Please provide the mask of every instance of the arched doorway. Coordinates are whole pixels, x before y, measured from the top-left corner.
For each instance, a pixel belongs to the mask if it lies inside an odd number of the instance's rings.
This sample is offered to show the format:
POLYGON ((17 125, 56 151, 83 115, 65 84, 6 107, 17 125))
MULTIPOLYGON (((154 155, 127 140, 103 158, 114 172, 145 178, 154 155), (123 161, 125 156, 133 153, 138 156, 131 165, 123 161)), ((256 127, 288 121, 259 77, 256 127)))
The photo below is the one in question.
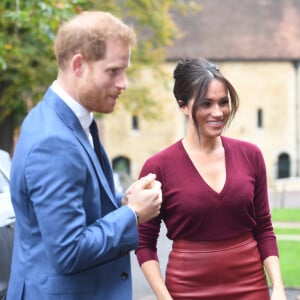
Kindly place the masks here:
POLYGON ((125 173, 129 175, 130 175, 130 160, 126 157, 122 156, 118 156, 112 160, 112 163, 113 171, 119 173, 125 173))
POLYGON ((281 153, 278 158, 278 178, 286 178, 290 177, 290 158, 288 154, 286 153, 281 153))
POLYGON ((115 185, 116 189, 120 191, 120 192, 124 192, 132 182, 130 174, 131 172, 131 167, 130 160, 126 157, 122 156, 118 156, 112 160, 112 166, 114 174, 115 185))

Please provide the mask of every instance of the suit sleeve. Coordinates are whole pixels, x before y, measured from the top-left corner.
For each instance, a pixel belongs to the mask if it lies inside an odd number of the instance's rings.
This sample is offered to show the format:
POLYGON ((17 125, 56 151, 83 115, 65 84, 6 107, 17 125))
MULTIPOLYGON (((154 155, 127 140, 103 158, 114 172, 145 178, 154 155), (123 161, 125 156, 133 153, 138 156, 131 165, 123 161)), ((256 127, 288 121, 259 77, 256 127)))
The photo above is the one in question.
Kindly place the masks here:
POLYGON ((38 142, 31 150, 26 159, 25 174, 25 179, 34 210, 36 221, 41 235, 48 256, 54 268, 61 274, 68 274, 80 271, 125 255, 131 250, 137 247, 138 239, 135 217, 131 210, 126 206, 117 209, 100 218, 96 218, 90 225, 87 221, 85 206, 89 204, 86 198, 91 197, 90 201, 95 201, 91 196, 100 194, 99 187, 95 183, 95 174, 91 174, 83 157, 82 152, 77 144, 73 143, 66 144, 65 140, 54 137, 38 142))

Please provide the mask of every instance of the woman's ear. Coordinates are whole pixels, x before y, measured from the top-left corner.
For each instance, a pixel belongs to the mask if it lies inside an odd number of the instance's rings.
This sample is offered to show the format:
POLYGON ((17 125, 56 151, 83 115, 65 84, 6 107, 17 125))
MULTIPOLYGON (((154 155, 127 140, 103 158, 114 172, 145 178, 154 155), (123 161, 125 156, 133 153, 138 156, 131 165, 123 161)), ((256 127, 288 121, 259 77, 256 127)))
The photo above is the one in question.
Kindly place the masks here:
POLYGON ((182 100, 178 100, 177 102, 180 108, 183 108, 181 107, 185 106, 185 102, 182 100))
POLYGON ((73 56, 71 60, 71 66, 72 70, 75 74, 76 76, 81 77, 83 73, 85 62, 83 57, 82 54, 78 53, 73 56))
POLYGON ((186 103, 182 100, 179 100, 177 101, 180 109, 185 116, 188 116, 189 114, 189 109, 186 103))

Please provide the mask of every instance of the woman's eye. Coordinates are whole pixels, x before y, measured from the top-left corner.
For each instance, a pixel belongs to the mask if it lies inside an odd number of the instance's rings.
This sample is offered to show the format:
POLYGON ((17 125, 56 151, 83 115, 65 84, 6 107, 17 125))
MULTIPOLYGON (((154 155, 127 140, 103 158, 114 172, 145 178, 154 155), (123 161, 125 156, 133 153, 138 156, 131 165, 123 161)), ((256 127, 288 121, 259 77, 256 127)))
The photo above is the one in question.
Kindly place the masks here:
POLYGON ((210 101, 203 101, 202 104, 202 106, 207 107, 211 106, 210 105, 210 101))
POLYGON ((224 106, 228 105, 229 101, 228 99, 223 99, 220 104, 223 106, 224 106))

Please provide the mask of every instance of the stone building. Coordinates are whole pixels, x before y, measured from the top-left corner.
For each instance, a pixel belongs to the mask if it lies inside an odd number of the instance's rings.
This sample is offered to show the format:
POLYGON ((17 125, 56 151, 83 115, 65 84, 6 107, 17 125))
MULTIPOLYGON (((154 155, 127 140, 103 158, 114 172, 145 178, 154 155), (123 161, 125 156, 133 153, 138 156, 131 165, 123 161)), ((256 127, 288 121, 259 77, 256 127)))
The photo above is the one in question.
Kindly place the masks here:
POLYGON ((132 179, 136 178, 143 163, 149 156, 183 137, 185 128, 185 121, 174 99, 172 92, 173 83, 172 74, 175 65, 180 57, 204 57, 216 63, 227 78, 233 83, 240 97, 240 108, 230 127, 224 134, 250 141, 261 147, 266 162, 270 191, 278 197, 287 190, 300 190, 300 45, 300 0, 198 0, 202 10, 184 15, 176 15, 175 20, 183 35, 168 51, 168 55, 164 67, 169 75, 167 87, 163 85, 152 73, 150 69, 145 69, 143 78, 151 87, 153 98, 162 104, 162 108, 159 121, 148 121, 134 117, 120 107, 112 114, 104 118, 101 125, 104 131, 103 140, 114 167, 118 171, 127 172, 132 179))

